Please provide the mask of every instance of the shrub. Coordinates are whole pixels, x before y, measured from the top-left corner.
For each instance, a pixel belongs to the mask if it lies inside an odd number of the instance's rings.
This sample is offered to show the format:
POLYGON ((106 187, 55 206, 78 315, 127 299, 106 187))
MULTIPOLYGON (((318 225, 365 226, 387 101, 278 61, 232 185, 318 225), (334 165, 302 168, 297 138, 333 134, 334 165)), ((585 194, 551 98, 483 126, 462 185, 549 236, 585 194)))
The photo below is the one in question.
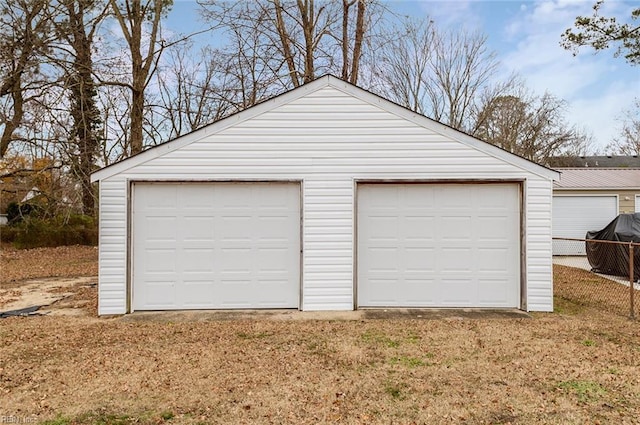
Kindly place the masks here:
POLYGON ((41 212, 39 207, 37 205, 29 203, 22 203, 12 202, 7 205, 7 218, 9 224, 16 224, 22 221, 26 218, 39 216, 41 212))
POLYGON ((69 245, 97 245, 98 233, 96 222, 93 217, 81 215, 71 215, 69 216, 58 216, 46 219, 28 216, 21 221, 4 227, 0 231, 0 240, 5 243, 11 243, 18 248, 51 247, 69 245))

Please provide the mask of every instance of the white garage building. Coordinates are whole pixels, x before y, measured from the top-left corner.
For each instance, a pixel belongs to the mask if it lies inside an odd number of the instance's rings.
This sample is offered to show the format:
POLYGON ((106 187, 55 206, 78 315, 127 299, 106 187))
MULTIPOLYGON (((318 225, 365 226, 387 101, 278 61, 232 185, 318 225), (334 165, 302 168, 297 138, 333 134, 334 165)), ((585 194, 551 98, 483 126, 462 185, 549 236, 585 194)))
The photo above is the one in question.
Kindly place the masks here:
MULTIPOLYGON (((554 238, 561 238, 584 239, 587 232, 601 230, 620 214, 639 212, 640 208, 638 193, 640 192, 640 169, 634 168, 601 168, 583 167, 581 168, 560 168, 556 169, 561 173, 561 179, 554 182, 554 194, 552 219, 553 223, 552 234, 554 238)), ((584 243, 573 241, 555 240, 553 244, 553 255, 586 255, 584 243)), ((611 160, 635 159, 632 157, 615 157, 611 160)), ((606 159, 608 157, 594 157, 606 159)))
POLYGON ((552 311, 552 185, 557 173, 447 127, 329 75, 184 136, 97 171, 92 177, 100 186, 99 315, 148 310, 286 308, 308 310, 349 310, 368 307, 450 307, 517 308, 533 311, 552 311))

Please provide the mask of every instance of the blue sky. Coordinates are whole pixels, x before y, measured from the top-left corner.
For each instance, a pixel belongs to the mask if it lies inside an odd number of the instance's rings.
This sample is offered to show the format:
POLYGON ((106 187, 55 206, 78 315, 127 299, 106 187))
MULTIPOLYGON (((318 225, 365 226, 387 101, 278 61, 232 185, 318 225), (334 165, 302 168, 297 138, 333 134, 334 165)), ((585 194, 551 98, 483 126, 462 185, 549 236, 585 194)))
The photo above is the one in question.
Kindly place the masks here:
MULTIPOLYGON (((565 29, 572 26, 577 15, 591 15, 591 8, 595 0, 550 0, 528 1, 506 0, 499 1, 471 0, 432 1, 426 0, 388 0, 390 7, 401 13, 420 18, 430 18, 443 28, 464 28, 483 31, 488 37, 488 44, 496 53, 503 66, 502 71, 506 76, 515 71, 524 78, 528 87, 538 94, 548 91, 569 103, 567 119, 595 136, 596 148, 602 149, 616 135, 622 110, 631 108, 634 97, 640 97, 640 66, 632 67, 622 58, 613 58, 613 50, 596 54, 585 48, 575 57, 559 45, 560 36, 565 29)), ((206 26, 199 17, 197 3, 193 0, 175 0, 164 29, 182 33, 190 33, 206 26)), ((618 1, 606 0, 601 13, 607 16, 629 16, 632 8, 637 7, 638 1, 618 1)))

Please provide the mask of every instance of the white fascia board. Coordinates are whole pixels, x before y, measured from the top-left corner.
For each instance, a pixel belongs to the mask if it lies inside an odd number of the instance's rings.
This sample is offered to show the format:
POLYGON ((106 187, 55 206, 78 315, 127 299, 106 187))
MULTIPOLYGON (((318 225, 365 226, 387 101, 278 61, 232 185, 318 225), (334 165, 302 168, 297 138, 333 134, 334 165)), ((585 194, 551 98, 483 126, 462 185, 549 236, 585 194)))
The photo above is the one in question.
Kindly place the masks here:
POLYGON ((102 180, 123 172, 131 168, 174 151, 213 134, 215 134, 240 123, 260 115, 285 104, 289 103, 329 85, 329 75, 311 82, 241 111, 187 134, 153 147, 145 151, 96 171, 91 174, 91 182, 102 180))
POLYGON ((560 176, 559 172, 537 164, 531 161, 468 135, 418 113, 412 111, 393 102, 332 76, 329 76, 331 86, 353 96, 358 98, 363 101, 383 109, 402 118, 464 144, 489 155, 497 158, 542 177, 553 180, 559 180, 560 176))

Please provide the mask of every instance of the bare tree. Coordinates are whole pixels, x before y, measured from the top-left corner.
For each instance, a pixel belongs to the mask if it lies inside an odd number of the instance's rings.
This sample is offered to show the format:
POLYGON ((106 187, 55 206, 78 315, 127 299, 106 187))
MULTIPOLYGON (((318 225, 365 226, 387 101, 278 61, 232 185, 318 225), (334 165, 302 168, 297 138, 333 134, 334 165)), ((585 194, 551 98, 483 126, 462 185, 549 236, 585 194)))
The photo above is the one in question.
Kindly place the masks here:
POLYGON ((391 26, 391 36, 375 67, 375 78, 379 80, 376 90, 382 95, 420 114, 427 114, 432 111, 427 110, 429 104, 427 86, 431 80, 431 48, 437 35, 433 21, 429 20, 423 21, 406 20, 401 26, 391 26))
POLYGON ((131 83, 120 83, 130 89, 131 93, 130 130, 130 154, 141 152, 143 148, 144 130, 145 91, 156 69, 158 61, 164 46, 164 42, 161 37, 160 25, 163 15, 172 4, 172 0, 109 0, 112 11, 119 25, 129 49, 131 64, 131 83), (148 24, 148 32, 144 31, 148 24))
POLYGON ((376 91, 406 107, 461 130, 471 132, 473 121, 483 97, 490 93, 492 97, 506 93, 516 79, 512 76, 501 82, 494 81, 499 64, 494 53, 486 47, 486 36, 477 32, 468 32, 440 31, 433 21, 417 21, 406 19, 392 29, 393 37, 384 45, 375 68, 376 91))
POLYGON ((41 70, 39 59, 40 55, 47 50, 50 40, 49 21, 46 13, 47 0, 1 0, 0 8, 0 98, 10 98, 1 117, 1 123, 4 127, 0 139, 0 158, 4 156, 15 137, 15 133, 22 123, 27 105, 36 100, 42 95, 44 82, 38 80, 41 70))
POLYGON ((126 158, 131 150, 130 147, 130 124, 131 116, 130 112, 131 104, 129 95, 130 91, 128 87, 117 85, 102 85, 98 91, 98 106, 101 112, 101 137, 102 141, 96 162, 101 165, 107 165, 126 158))
POLYGON ((209 0, 200 0, 204 14, 209 21, 217 23, 229 33, 250 32, 257 32, 264 43, 259 47, 264 50, 263 59, 268 57, 272 72, 280 78, 286 80, 285 87, 296 87, 313 80, 319 75, 336 71, 344 79, 353 83, 357 82, 360 69, 360 64, 369 28, 369 18, 374 0, 344 0, 340 3, 327 0, 258 0, 251 2, 232 2, 226 3, 209 0))
POLYGON ((640 155, 640 98, 636 98, 631 108, 624 111, 619 119, 621 126, 619 129, 619 135, 606 148, 607 152, 615 153, 625 155, 640 155))
POLYGON ((108 6, 106 1, 92 0, 60 0, 51 6, 50 17, 58 38, 58 43, 54 44, 53 63, 61 68, 63 72, 64 88, 69 92, 69 112, 72 122, 65 145, 66 160, 69 164, 71 173, 75 175, 81 185, 83 212, 88 215, 93 215, 96 197, 89 177, 95 166, 95 160, 100 146, 100 112, 97 106, 97 88, 94 78, 93 58, 94 40, 98 26, 107 15, 108 6))
POLYGON ((466 121, 471 114, 476 100, 482 91, 490 85, 492 79, 496 73, 499 65, 494 52, 489 51, 486 45, 486 35, 477 32, 455 31, 448 31, 435 38, 432 46, 431 65, 431 78, 426 86, 429 102, 429 108, 432 118, 458 129, 465 129, 466 121))
POLYGON ((153 109, 163 122, 154 127, 159 137, 171 139, 194 130, 219 119, 231 112, 238 110, 232 98, 236 91, 229 85, 234 79, 225 72, 225 66, 229 65, 221 62, 228 58, 221 52, 206 47, 201 49, 199 56, 208 60, 195 63, 190 59, 191 52, 184 50, 177 50, 169 53, 167 62, 158 73, 158 101, 153 109))
POLYGON ((523 157, 539 163, 546 163, 551 156, 560 155, 574 155, 582 153, 589 143, 589 138, 575 127, 568 124, 564 116, 566 109, 565 102, 548 93, 541 96, 532 95, 521 89, 519 93, 510 95, 502 95, 491 99, 485 104, 476 118, 478 122, 474 136, 523 157))

